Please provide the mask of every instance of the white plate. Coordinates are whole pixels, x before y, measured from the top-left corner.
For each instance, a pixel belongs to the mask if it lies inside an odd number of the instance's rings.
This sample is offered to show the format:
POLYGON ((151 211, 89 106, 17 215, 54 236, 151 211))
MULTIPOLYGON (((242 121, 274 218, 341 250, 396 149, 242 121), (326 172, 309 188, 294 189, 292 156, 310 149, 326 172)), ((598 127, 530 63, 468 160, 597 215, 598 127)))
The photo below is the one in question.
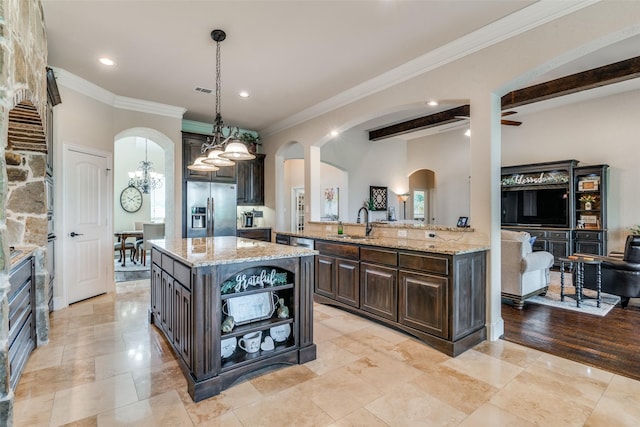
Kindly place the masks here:
POLYGON ((270 328, 270 336, 277 342, 281 342, 286 341, 289 336, 291 332, 291 324, 284 324, 270 328))
POLYGON ((237 344, 237 338, 235 337, 231 337, 233 338, 229 338, 221 340, 221 354, 222 358, 227 358, 231 356, 235 351, 237 344))

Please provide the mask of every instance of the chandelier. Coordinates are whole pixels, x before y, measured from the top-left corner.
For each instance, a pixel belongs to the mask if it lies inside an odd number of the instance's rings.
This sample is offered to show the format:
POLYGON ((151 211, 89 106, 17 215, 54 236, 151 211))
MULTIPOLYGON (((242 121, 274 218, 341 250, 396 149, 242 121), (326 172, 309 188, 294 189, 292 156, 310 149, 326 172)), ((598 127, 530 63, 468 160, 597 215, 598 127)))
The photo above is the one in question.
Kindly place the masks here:
POLYGON ((149 194, 149 190, 160 188, 162 185, 162 174, 156 173, 153 167, 153 162, 149 161, 147 157, 148 140, 145 140, 145 159, 141 161, 137 170, 133 172, 128 172, 129 178, 128 185, 138 188, 143 194, 149 194))
POLYGON ((220 43, 226 39, 226 33, 222 30, 217 29, 211 32, 211 37, 216 43, 216 77, 215 100, 216 111, 212 134, 202 146, 201 151, 202 155, 195 159, 192 165, 187 166, 189 170, 206 171, 215 171, 222 167, 235 165, 235 161, 255 159, 254 155, 248 152, 246 145, 239 140, 239 129, 236 127, 225 126, 222 119, 221 112, 221 81, 220 76, 221 72, 220 61, 220 43))

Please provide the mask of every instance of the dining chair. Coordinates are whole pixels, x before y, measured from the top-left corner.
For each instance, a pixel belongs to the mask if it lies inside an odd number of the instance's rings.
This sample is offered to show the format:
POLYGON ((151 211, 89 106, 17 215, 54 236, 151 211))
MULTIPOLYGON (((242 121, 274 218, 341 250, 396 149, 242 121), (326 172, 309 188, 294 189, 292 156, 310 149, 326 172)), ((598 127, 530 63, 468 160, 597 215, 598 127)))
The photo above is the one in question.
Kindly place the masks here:
POLYGON ((143 237, 142 241, 138 240, 136 243, 136 248, 144 266, 146 266, 146 255, 147 251, 151 249, 151 244, 148 242, 151 240, 160 239, 164 239, 165 235, 165 223, 143 223, 143 237))

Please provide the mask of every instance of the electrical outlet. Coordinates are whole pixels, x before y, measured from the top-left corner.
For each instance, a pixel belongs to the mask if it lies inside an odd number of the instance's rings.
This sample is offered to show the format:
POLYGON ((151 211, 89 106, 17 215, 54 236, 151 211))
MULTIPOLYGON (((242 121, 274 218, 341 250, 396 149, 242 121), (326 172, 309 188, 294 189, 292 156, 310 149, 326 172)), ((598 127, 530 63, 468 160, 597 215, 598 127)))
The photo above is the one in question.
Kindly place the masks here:
POLYGON ((398 230, 398 237, 407 237, 407 230, 398 230))
POLYGON ((434 239, 436 236, 435 232, 429 231, 425 231, 425 238, 428 239, 434 239))

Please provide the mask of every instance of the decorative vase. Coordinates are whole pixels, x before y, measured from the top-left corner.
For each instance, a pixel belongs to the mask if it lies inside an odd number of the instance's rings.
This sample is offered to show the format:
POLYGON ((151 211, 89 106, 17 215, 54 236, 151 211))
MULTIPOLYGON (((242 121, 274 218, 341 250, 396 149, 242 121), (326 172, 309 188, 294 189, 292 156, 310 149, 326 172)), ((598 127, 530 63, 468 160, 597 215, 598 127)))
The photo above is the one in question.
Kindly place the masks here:
POLYGON ((592 203, 590 202, 585 202, 585 210, 591 210, 592 208, 592 203))

